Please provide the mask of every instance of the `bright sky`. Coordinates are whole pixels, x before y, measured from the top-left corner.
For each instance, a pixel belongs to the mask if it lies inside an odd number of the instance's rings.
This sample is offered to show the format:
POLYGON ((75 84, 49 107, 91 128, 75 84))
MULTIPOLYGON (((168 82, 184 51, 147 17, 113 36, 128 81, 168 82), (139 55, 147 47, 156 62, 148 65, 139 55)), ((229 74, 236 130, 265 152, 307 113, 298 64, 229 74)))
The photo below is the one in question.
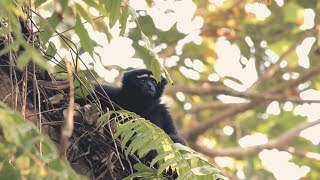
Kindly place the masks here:
MULTIPOLYGON (((187 78, 195 80, 199 80, 201 72, 204 70, 204 65, 201 60, 188 58, 184 59, 180 59, 184 45, 193 42, 196 44, 201 44, 202 40, 199 35, 204 22, 202 17, 194 15, 197 7, 191 0, 184 0, 180 1, 170 0, 155 0, 153 5, 150 9, 144 0, 131 0, 130 4, 135 10, 142 10, 138 15, 149 15, 157 28, 163 31, 167 31, 176 24, 179 32, 186 34, 185 38, 179 40, 175 48, 176 55, 161 60, 165 66, 170 67, 176 66, 178 61, 182 61, 185 64, 179 68, 180 72, 187 78)), ((135 50, 132 46, 132 40, 125 37, 119 37, 120 30, 118 24, 109 30, 113 35, 114 39, 108 42, 107 37, 103 33, 95 31, 89 24, 85 24, 93 40, 101 46, 95 48, 95 54, 92 59, 88 53, 81 54, 81 58, 87 60, 79 67, 85 70, 85 65, 93 69, 97 74, 108 82, 113 82, 119 74, 117 69, 107 70, 103 66, 117 65, 124 69, 129 67, 140 68, 145 67, 142 60, 134 57, 135 50)), ((226 38, 221 38, 216 42, 215 49, 218 56, 217 62, 212 69, 212 74, 208 75, 208 80, 214 82, 218 82, 222 76, 226 80, 222 81, 225 85, 238 91, 245 91, 253 85, 258 79, 257 68, 255 65, 255 59, 248 59, 242 55, 238 46, 230 43, 226 38), (234 81, 228 77, 238 79, 239 82, 234 81)), ((305 176, 311 169, 306 166, 299 166, 289 161, 292 159, 290 153, 274 150, 264 150, 259 155, 263 166, 273 173, 276 178, 280 180, 297 179, 305 176)), ((270 103, 262 117, 268 119, 268 115, 278 115, 283 111, 293 111, 297 115, 306 116, 310 122, 320 118, 319 110, 320 104, 313 103, 300 105, 293 107, 292 103, 286 103, 282 106, 276 101, 270 103)), ((308 55, 312 45, 316 42, 316 37, 308 37, 295 49, 298 57, 298 64, 305 69, 310 67, 308 55)), ((269 140, 267 136, 261 133, 257 132, 240 138, 238 142, 241 147, 247 147, 267 143, 269 140)), ((265 5, 256 2, 245 6, 245 10, 256 15, 257 20, 262 21, 272 14, 265 5)), ((320 125, 305 129, 300 135, 315 144, 319 144, 320 140, 320 125)), ((314 25, 315 13, 310 9, 305 9, 304 14, 304 23, 300 27, 301 30, 311 29, 314 25)), ((299 87, 304 90, 300 95, 302 99, 320 99, 320 92, 313 89, 307 89, 309 85, 305 84, 299 87)), ((230 167, 234 165, 233 158, 219 157, 214 160, 222 167, 230 167)), ((217 98, 226 103, 247 102, 245 99, 232 97, 224 95, 221 95, 217 98)), ((279 55, 267 48, 266 53, 270 58, 265 65, 268 66, 278 61, 279 55)), ((185 100, 185 96, 181 91, 176 94, 178 100, 185 103, 183 107, 187 110, 193 106, 185 100)), ((213 11, 217 10, 224 2, 224 0, 208 0, 213 5, 208 8, 213 11)), ((300 77, 297 72, 283 74, 283 79, 288 80, 300 77)), ((234 129, 230 126, 223 127, 223 132, 228 136, 234 133, 234 129)), ((250 37, 248 36, 244 39, 253 52, 254 50, 254 45, 250 37)), ((159 52, 168 46, 164 43, 155 46, 154 52, 159 52)), ((236 175, 241 179, 245 179, 245 174, 240 166, 236 175)), ((214 148, 214 144, 206 138, 202 143, 209 148, 214 148)), ((67 50, 63 48, 59 50, 59 54, 71 59, 67 50)), ((137 26, 135 22, 128 22, 126 33, 137 26)), ((52 12, 39 10, 45 17, 49 17, 52 12)), ((72 38, 73 43, 79 43, 79 38, 75 34, 72 38)), ((60 43, 56 37, 52 37, 58 48, 60 43)), ((280 7, 284 4, 283 0, 275 0, 280 7)), ((267 42, 263 41, 259 44, 263 47, 268 47, 267 42)), ((286 59, 281 64, 281 68, 287 65, 286 59)), ((95 15, 97 14, 96 10, 91 9, 91 13, 95 15)), ((158 39, 156 33, 152 38, 152 40, 158 39)), ((143 46, 143 41, 138 43, 143 46)), ((108 22, 107 17, 104 21, 108 22)))

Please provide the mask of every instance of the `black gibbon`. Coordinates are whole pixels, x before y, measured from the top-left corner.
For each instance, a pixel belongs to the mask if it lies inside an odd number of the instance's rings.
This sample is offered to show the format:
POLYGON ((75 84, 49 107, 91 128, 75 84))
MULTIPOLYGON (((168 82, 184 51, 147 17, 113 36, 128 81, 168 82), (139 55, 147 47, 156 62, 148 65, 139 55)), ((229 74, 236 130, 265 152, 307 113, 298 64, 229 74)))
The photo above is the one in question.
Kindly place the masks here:
POLYGON ((122 87, 115 87, 107 85, 95 85, 95 92, 98 96, 101 103, 102 108, 107 108, 112 109, 109 99, 105 97, 103 99, 103 94, 107 93, 111 101, 122 108, 135 113, 148 120, 159 127, 163 130, 169 135, 173 142, 178 143, 185 145, 185 143, 180 137, 177 132, 172 118, 165 105, 160 103, 160 99, 163 93, 167 81, 163 76, 160 82, 158 84, 153 75, 151 70, 145 69, 139 69, 125 72, 122 80, 122 87))
MULTIPOLYGON (((122 108, 133 112, 150 121, 165 131, 175 143, 185 144, 183 140, 178 135, 173 121, 171 116, 167 109, 164 105, 160 103, 160 99, 163 93, 167 80, 162 76, 161 82, 157 83, 153 75, 151 70, 145 69, 137 69, 124 73, 122 81, 122 87, 114 87, 106 85, 101 86, 97 84, 95 86, 95 90, 101 103, 102 108, 106 108, 113 109, 108 98, 104 97, 105 93, 109 96, 111 101, 118 105, 122 108)), ((21 32, 25 37, 27 39, 31 31, 26 24, 26 21, 21 18, 19 18, 21 28, 21 32)), ((4 64, 8 65, 9 61, 7 55, 1 56, 1 60, 0 64, 4 64)), ((0 50, 6 46, 3 39, 0 39, 0 50)), ((77 101, 81 105, 85 105, 84 98, 77 101)), ((23 51, 23 48, 20 47, 19 51, 23 51)))
MULTIPOLYGON (((185 145, 184 141, 178 134, 172 118, 165 105, 160 103, 160 99, 163 93, 167 80, 163 77, 161 77, 161 81, 157 83, 153 75, 151 70, 145 69, 137 69, 124 73, 121 87, 115 87, 106 85, 102 85, 95 84, 95 92, 101 103, 101 107, 105 109, 106 108, 112 109, 118 106, 129 111, 133 112, 150 121, 166 132, 172 140, 173 142, 185 145), (117 106, 110 105, 110 100, 116 104, 117 106), (106 98, 105 94, 107 94, 109 98, 106 98)), ((23 19, 19 19, 22 33, 27 40, 31 32, 23 19)), ((9 63, 9 59, 8 55, 2 55, 0 58, 1 59, 0 64, 6 67, 9 63)), ((6 45, 3 38, 0 38, 0 50, 6 47, 6 45)), ((151 151, 146 161, 150 161, 155 156, 155 151, 151 151)), ((87 104, 85 99, 78 99, 76 102, 81 105, 87 104)), ((39 79, 46 79, 48 75, 46 71, 44 76, 39 79)), ((27 86, 32 88, 32 81, 28 81, 29 85, 27 86)), ((22 72, 17 71, 19 77, 22 77, 22 72)), ((23 51, 23 48, 19 47, 19 51, 23 51)), ((2 68, 9 72, 9 68, 2 68)), ((50 109, 55 107, 47 107, 50 109)), ((33 97, 32 93, 30 97, 33 97)), ((42 107, 46 107, 49 105, 47 105, 42 107)))

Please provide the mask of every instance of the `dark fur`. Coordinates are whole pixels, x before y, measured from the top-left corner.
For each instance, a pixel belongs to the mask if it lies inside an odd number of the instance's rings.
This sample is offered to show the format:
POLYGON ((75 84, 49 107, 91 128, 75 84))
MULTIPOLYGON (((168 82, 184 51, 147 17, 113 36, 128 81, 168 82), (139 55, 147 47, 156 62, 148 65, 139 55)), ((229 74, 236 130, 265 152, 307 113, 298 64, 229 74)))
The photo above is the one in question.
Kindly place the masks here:
MULTIPOLYGON (((160 103, 160 98, 162 95, 164 88, 167 83, 166 79, 162 77, 162 81, 154 86, 156 91, 155 95, 151 97, 146 95, 141 87, 147 88, 150 84, 148 85, 140 83, 135 79, 136 75, 146 73, 151 74, 151 70, 135 70, 124 74, 123 85, 121 88, 103 85, 101 89, 100 85, 95 85, 97 94, 103 108, 107 108, 112 109, 110 102, 105 96, 105 92, 107 93, 111 100, 121 107, 130 111, 134 112, 147 119, 148 119, 156 125, 164 130, 171 138, 175 142, 185 144, 183 140, 178 136, 172 118, 164 105, 160 103)), ((90 152, 94 157, 101 152, 106 153, 106 149, 100 148, 99 141, 95 142, 90 138, 79 138, 80 149, 85 148, 86 153, 87 147, 96 148, 93 152, 90 152)), ((46 101, 41 106, 41 111, 47 111, 50 113, 42 113, 49 119, 62 119, 62 109, 53 114, 48 111, 57 108, 46 101), (58 116, 54 115, 60 113, 61 115, 58 116)), ((101 171, 105 169, 105 163, 103 159, 99 160, 92 160, 88 154, 89 159, 88 161, 90 165, 94 164, 94 169, 99 169, 93 172, 101 176, 101 171)), ((10 70, 9 63, 9 58, 7 54, 0 56, 0 63, 1 67, 0 70, 3 70, 9 74, 10 70)), ((24 20, 20 20, 21 32, 24 36, 26 40, 32 39, 31 34, 31 30, 29 30, 24 20)), ((28 87, 32 91, 28 94, 28 98, 32 103, 34 99, 33 86, 33 81, 32 77, 28 77, 28 87)), ((55 95, 59 92, 55 90, 47 90, 44 88, 39 87, 41 90, 41 100, 44 93, 46 97, 50 97, 55 95)), ((37 80, 51 80, 48 72, 44 71, 44 75, 36 72, 37 80)), ((20 81, 23 77, 23 72, 17 69, 15 72, 16 74, 16 78, 20 81)), ((4 37, 0 37, 0 51, 6 46, 4 37)), ((153 150, 146 158, 148 162, 157 154, 153 150)), ((85 105, 86 103, 84 99, 78 100, 76 101, 81 105, 85 105)), ((61 102, 64 104, 58 106, 59 108, 68 106, 66 98, 66 102, 61 102)), ((96 127, 86 126, 88 127, 82 129, 86 131, 89 129, 96 129, 96 127)), ((20 54, 24 50, 21 46, 16 54, 20 54)), ((78 126, 75 123, 76 129, 83 126, 82 125, 78 126)), ((79 133, 79 129, 73 134, 77 137, 76 133, 79 133)), ((91 101, 95 96, 90 96, 91 101)), ((170 174, 176 175, 172 171, 170 174)), ((92 132, 96 132, 96 130, 92 130, 92 132)), ((116 109, 118 109, 116 105, 116 109)), ((78 152, 84 151, 82 150, 78 152)))
MULTIPOLYGON (((101 86, 96 84, 96 91, 99 96, 105 94, 103 91, 107 93, 109 97, 114 103, 122 108, 133 112, 150 121, 165 131, 171 138, 173 142, 178 143, 185 144, 183 140, 178 135, 173 121, 171 116, 167 109, 164 105, 160 103, 160 99, 163 93, 165 85, 167 84, 167 80, 163 77, 160 83, 152 82, 152 79, 148 78, 144 79, 146 81, 142 83, 142 80, 137 78, 138 75, 146 74, 151 75, 153 71, 146 69, 140 69, 127 72, 124 74, 122 82, 122 87, 118 88, 105 85, 101 86), (151 86, 154 86, 156 91, 154 95, 150 95, 151 86)), ((107 98, 102 98, 104 99, 100 99, 102 107, 107 107, 112 110, 112 108, 107 98)))

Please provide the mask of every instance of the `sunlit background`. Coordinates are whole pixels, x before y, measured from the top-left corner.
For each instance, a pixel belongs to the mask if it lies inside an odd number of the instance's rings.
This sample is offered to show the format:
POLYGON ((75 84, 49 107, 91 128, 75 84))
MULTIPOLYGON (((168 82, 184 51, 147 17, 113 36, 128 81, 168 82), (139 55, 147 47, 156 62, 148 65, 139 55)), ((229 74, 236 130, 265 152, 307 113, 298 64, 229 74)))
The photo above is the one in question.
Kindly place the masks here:
MULTIPOLYGON (((177 85, 196 86, 200 89, 211 84, 217 84, 229 87, 238 92, 250 91, 252 87, 258 80, 260 75, 279 60, 281 55, 277 49, 288 48, 289 44, 275 44, 286 40, 291 37, 284 36, 272 41, 257 36, 262 27, 275 27, 267 32, 271 37, 273 32, 294 28, 297 32, 314 28, 316 15, 314 9, 298 7, 300 11, 291 16, 285 13, 292 12, 298 9, 296 3, 279 0, 275 0, 270 8, 261 1, 244 1, 236 8, 226 13, 224 10, 236 1, 220 0, 199 1, 185 0, 180 1, 168 0, 154 0, 151 7, 143 0, 131 0, 129 5, 139 13, 138 22, 130 18, 128 22, 124 36, 119 36, 120 30, 119 22, 113 28, 108 30, 114 38, 109 42, 105 33, 95 30, 88 22, 85 26, 95 44, 93 57, 83 51, 80 56, 85 62, 80 64, 80 69, 84 70, 88 67, 108 83, 118 84, 123 70, 130 68, 147 68, 146 60, 139 49, 145 47, 145 42, 138 38, 132 38, 137 28, 141 28, 154 44, 153 51, 159 54, 161 63, 168 69, 177 85), (295 26, 285 27, 288 25, 272 21, 266 22, 272 15, 276 16, 283 9, 284 22, 294 22, 295 26), (241 33, 241 26, 249 27, 248 21, 253 34, 247 32, 241 33), (223 20, 223 16, 232 16, 223 20), (154 30, 148 29, 151 25, 154 30), (242 53, 245 47, 247 52, 242 53), (144 21, 147 17, 152 19, 144 21), (278 12, 273 12, 276 8, 278 12), (241 16, 242 12, 246 16, 241 16), (255 30, 258 25, 259 29, 255 30)), ((249 128, 232 118, 218 127, 213 127, 211 131, 222 132, 215 134, 206 133, 200 136, 197 142, 209 149, 238 146, 244 148, 268 143, 271 138, 282 132, 272 131, 272 126, 277 118, 287 122, 287 129, 306 119, 311 122, 320 119, 320 103, 309 103, 295 104, 291 102, 283 102, 273 101, 264 108, 260 108, 254 113, 245 113, 240 116, 258 119, 271 129, 263 131, 251 124, 249 128), (302 120, 295 120, 294 124, 290 126, 290 119, 298 116, 302 120)), ((243 157, 239 159, 235 157, 210 157, 205 154, 202 155, 223 170, 228 174, 232 174, 239 179, 257 179, 255 171, 265 171, 273 174, 265 179, 274 178, 284 180, 291 180, 303 178, 313 171, 309 165, 309 161, 294 160, 291 148, 263 150, 253 159, 243 157)), ((304 38, 295 48, 295 62, 292 66, 292 55, 281 60, 280 67, 282 73, 274 76, 280 76, 283 81, 290 81, 300 77, 302 70, 309 69, 316 59, 310 59, 309 54, 316 45, 319 37, 311 36, 304 38)), ((163 101, 176 111, 185 115, 180 116, 173 114, 173 117, 180 117, 177 121, 178 127, 182 131, 191 127, 212 114, 197 115, 187 112, 191 110, 195 104, 203 103, 199 96, 191 96, 183 92, 178 92, 172 95, 163 97, 163 101)), ((320 143, 320 124, 301 131, 299 139, 304 144, 310 143, 314 145, 314 153, 308 153, 304 156, 320 161, 320 155, 316 152, 320 143)), ((319 85, 313 86, 311 80, 298 85, 299 97, 303 100, 320 100, 319 85)), ((216 96, 218 102, 240 104, 249 102, 249 99, 220 94, 216 96)), ((59 47, 58 54, 71 60, 69 51, 61 45, 58 35, 50 39, 59 47)), ((49 9, 43 7, 40 11, 43 17, 50 17, 52 13, 49 9)), ((74 43, 79 44, 79 37, 75 33, 70 37, 74 43)), ((95 17, 99 16, 99 12, 91 7, 90 12, 95 17)), ((87 6, 80 0, 73 0, 85 7, 87 6)), ((308 151, 303 146, 299 145, 301 151, 308 151)), ((61 31, 66 30, 64 26, 58 27, 61 31)), ((320 176, 319 173, 308 177, 320 176)), ((106 18, 102 19, 106 22, 110 21, 106 18)), ((206 102, 213 98, 209 96, 206 102)), ((219 110, 212 113, 218 114, 219 110)))

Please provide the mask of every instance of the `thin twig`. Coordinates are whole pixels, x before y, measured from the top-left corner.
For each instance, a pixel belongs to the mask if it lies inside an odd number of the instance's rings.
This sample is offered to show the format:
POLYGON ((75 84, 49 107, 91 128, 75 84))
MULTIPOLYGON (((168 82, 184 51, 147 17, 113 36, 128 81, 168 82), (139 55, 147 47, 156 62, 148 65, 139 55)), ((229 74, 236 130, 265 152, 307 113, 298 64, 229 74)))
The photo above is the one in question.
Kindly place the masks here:
POLYGON ((66 59, 65 62, 68 74, 68 78, 70 83, 70 90, 69 95, 70 99, 69 101, 69 105, 67 109, 66 115, 64 115, 64 124, 61 130, 61 137, 60 144, 61 148, 60 150, 60 154, 66 156, 66 152, 70 144, 70 142, 69 140, 72 135, 74 127, 74 103, 75 105, 74 98, 74 89, 73 76, 73 72, 69 62, 66 59))

